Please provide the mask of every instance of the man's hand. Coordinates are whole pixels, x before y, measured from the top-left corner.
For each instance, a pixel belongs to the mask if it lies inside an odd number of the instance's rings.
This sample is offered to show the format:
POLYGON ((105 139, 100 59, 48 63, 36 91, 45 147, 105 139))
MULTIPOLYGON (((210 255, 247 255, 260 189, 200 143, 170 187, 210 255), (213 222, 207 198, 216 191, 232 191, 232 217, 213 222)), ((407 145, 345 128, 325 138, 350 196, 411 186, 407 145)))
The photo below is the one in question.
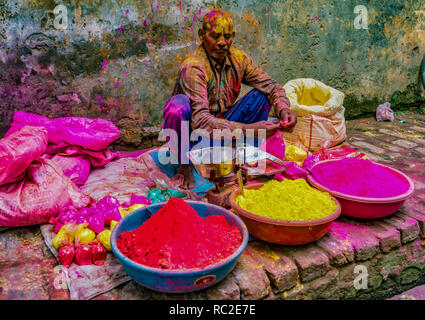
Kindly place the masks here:
POLYGON ((278 129, 282 127, 282 123, 274 123, 270 121, 260 121, 255 123, 249 124, 245 124, 244 127, 245 130, 250 129, 252 129, 256 131, 256 136, 258 136, 258 130, 263 129, 261 130, 266 130, 266 136, 268 137, 274 134, 278 129))
POLYGON ((282 109, 282 110, 280 113, 280 117, 283 130, 288 132, 292 132, 297 122, 297 116, 293 113, 291 112, 287 109, 282 109))

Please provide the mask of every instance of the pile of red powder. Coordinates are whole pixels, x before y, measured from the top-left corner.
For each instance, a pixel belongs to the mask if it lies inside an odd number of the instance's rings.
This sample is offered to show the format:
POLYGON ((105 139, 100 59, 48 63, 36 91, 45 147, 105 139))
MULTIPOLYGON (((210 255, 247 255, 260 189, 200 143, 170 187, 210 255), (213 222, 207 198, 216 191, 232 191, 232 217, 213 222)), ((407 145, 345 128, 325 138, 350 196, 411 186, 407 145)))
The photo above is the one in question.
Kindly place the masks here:
POLYGON ((230 226, 222 215, 217 215, 201 218, 194 209, 182 199, 172 197, 163 207, 138 228, 132 231, 123 232, 120 236, 117 243, 119 250, 130 259, 146 266, 164 269, 178 269, 203 268, 222 260, 236 251, 241 244, 242 238, 239 230, 236 225, 230 226))
POLYGON ((350 158, 344 158, 340 160, 321 164, 313 168, 313 174, 315 179, 324 186, 331 190, 355 196, 374 198, 384 198, 397 196, 404 193, 408 190, 409 186, 406 180, 384 167, 378 165, 366 159, 350 158))

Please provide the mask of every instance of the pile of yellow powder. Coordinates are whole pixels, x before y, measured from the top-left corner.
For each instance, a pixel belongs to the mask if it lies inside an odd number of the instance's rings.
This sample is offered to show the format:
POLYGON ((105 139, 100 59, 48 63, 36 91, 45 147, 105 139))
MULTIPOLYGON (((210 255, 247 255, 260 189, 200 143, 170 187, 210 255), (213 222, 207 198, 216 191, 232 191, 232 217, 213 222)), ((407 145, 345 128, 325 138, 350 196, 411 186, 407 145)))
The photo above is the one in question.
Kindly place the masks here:
POLYGON ((328 216, 334 212, 338 206, 332 199, 329 193, 320 191, 311 187, 304 179, 298 179, 294 180, 286 179, 280 182, 273 180, 269 181, 257 190, 249 189, 244 190, 245 196, 239 195, 236 199, 236 204, 243 209, 253 214, 269 218, 282 220, 301 221, 319 219, 328 216))

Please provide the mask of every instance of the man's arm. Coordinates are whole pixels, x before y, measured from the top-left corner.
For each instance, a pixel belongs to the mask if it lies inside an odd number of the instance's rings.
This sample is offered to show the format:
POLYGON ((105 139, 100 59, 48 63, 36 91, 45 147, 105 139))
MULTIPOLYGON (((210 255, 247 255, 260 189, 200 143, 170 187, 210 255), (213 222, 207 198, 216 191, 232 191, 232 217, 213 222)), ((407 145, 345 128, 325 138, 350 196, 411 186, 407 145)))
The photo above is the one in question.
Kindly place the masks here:
POLYGON ((243 83, 252 87, 267 95, 269 101, 271 105, 274 109, 276 116, 282 119, 282 113, 283 109, 289 110, 290 106, 290 102, 286 95, 285 91, 281 85, 276 81, 269 76, 261 67, 254 63, 254 62, 249 56, 245 54, 244 64, 245 62, 244 70, 243 83))

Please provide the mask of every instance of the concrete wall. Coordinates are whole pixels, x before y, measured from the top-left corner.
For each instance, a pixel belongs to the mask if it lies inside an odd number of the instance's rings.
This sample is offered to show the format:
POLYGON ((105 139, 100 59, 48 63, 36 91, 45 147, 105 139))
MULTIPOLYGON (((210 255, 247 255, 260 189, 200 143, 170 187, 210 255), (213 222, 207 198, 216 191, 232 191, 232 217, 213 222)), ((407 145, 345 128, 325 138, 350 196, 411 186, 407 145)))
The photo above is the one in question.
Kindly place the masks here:
POLYGON ((101 117, 112 120, 122 129, 134 127, 143 124, 148 126, 161 124, 162 107, 170 96, 178 65, 197 44, 197 31, 202 15, 216 5, 230 11, 235 21, 237 34, 234 45, 247 51, 266 71, 283 85, 289 80, 302 77, 312 77, 346 93, 345 104, 348 118, 373 114, 378 104, 389 101, 397 108, 418 106, 425 102, 425 95, 419 79, 419 67, 425 52, 425 2, 413 0, 367 1, 363 2, 339 0, 335 1, 279 0, 212 0, 208 1, 120 0, 1 0, 0 6, 0 136, 6 131, 11 122, 14 111, 23 110, 52 117, 67 116, 101 117), (360 15, 354 12, 357 4, 367 7, 368 29, 356 29, 355 18, 360 15), (61 3, 67 8, 68 22, 65 29, 61 29, 60 13, 53 10, 61 3))

